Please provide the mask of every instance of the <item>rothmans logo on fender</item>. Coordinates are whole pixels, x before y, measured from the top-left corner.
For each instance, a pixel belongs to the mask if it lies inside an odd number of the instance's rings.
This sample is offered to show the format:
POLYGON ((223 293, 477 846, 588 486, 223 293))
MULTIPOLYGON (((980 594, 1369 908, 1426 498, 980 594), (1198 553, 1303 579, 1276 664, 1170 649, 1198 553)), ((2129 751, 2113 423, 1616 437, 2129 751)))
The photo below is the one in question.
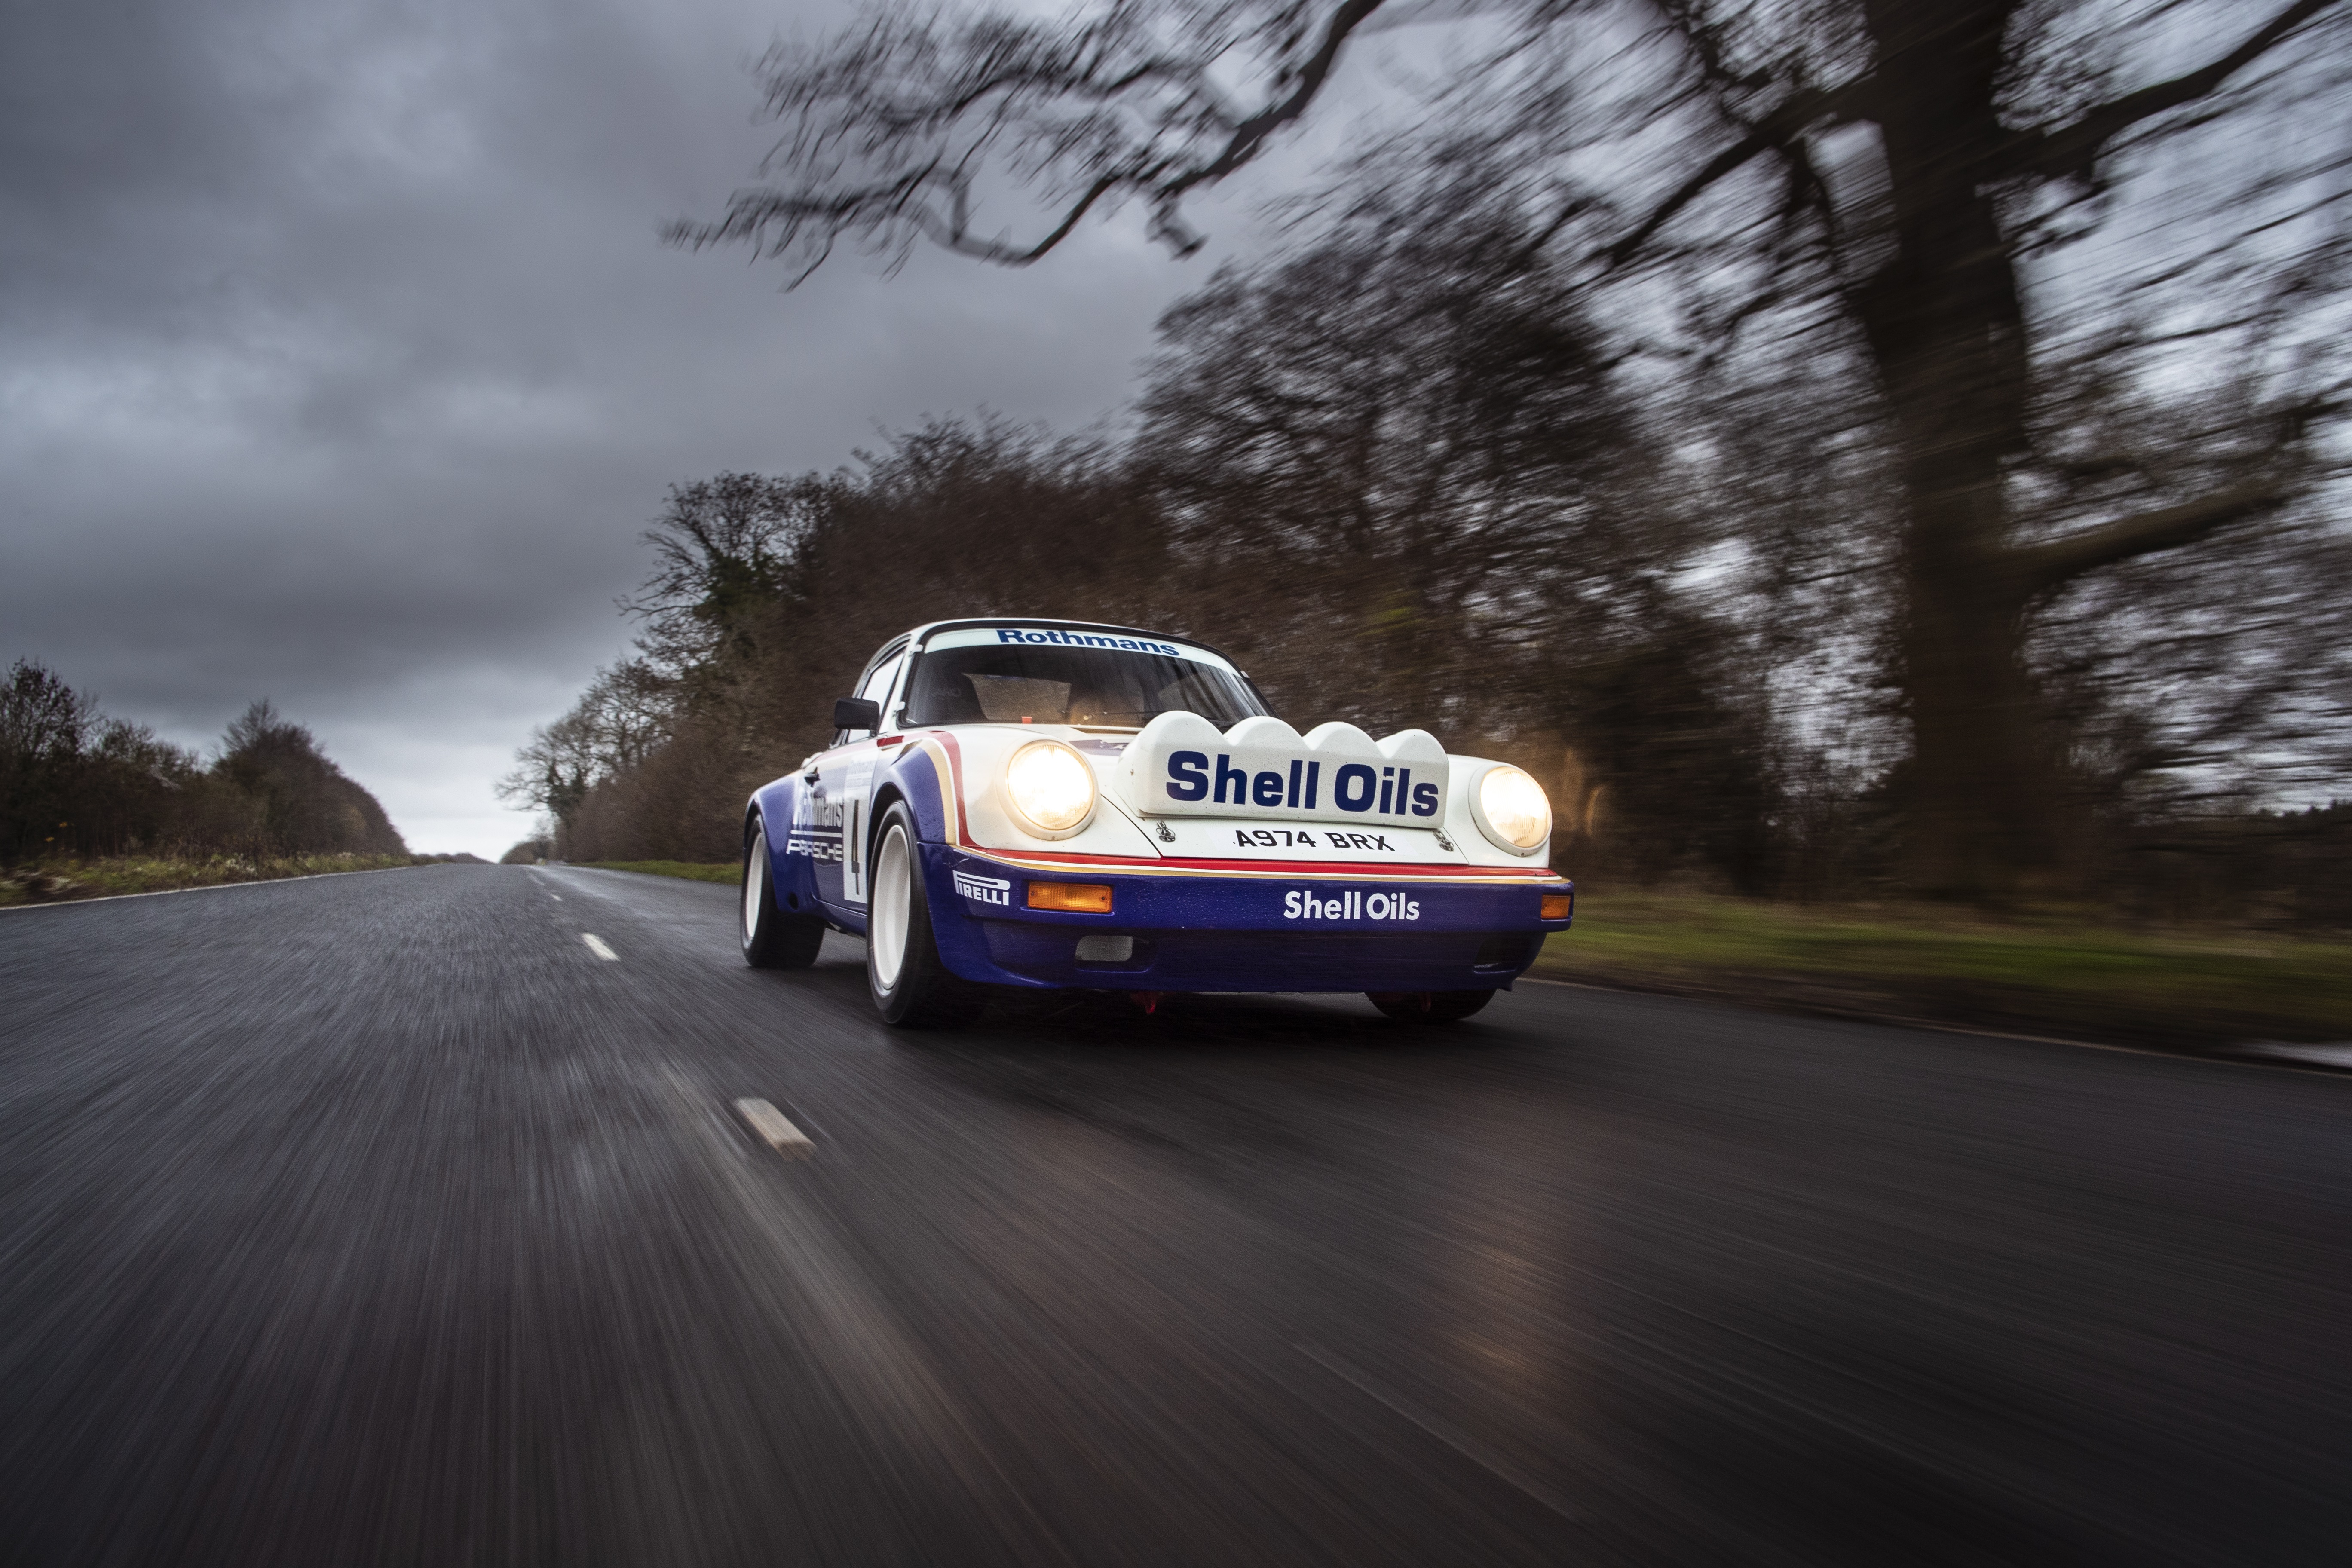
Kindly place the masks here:
POLYGON ((1349 889, 1328 898, 1320 898, 1312 890, 1291 890, 1285 895, 1284 914, 1286 919, 1358 921, 1370 920, 1416 921, 1420 916, 1419 901, 1402 893, 1376 892, 1369 894, 1349 889))
POLYGON ((1011 882, 1005 879, 981 877, 959 869, 952 872, 954 887, 960 894, 981 902, 996 905, 1009 905, 1011 882))

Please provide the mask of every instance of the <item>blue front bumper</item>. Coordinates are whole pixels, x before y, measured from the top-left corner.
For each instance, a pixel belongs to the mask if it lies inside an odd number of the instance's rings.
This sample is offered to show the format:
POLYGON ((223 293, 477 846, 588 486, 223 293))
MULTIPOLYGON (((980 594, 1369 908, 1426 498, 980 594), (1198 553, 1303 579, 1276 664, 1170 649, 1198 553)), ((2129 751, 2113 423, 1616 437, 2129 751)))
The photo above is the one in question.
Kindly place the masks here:
POLYGON ((954 973, 974 982, 1024 987, 1089 987, 1118 990, 1266 992, 1406 992, 1491 989, 1507 985, 1531 964, 1546 934, 1569 928, 1570 919, 1541 920, 1540 899, 1570 891, 1565 882, 1484 884, 1276 876, 1217 877, 1101 874, 1078 868, 1035 874, 932 843, 922 846, 926 886, 942 959, 954 973), (1114 901, 1109 914, 1066 913, 1026 908, 1027 882, 1032 879, 1109 885, 1114 901), (1079 939, 1093 935, 1130 938, 1133 949, 1122 961, 1087 962, 1077 957, 1079 939), (974 897, 973 878, 1010 884, 974 897))

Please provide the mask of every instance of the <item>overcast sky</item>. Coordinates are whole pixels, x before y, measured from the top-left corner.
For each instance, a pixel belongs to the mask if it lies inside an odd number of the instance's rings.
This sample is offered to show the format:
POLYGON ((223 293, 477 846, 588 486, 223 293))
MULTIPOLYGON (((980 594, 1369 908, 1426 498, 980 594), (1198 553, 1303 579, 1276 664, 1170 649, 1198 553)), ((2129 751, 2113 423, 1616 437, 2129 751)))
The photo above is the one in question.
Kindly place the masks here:
POLYGON ((611 602, 641 574, 640 532, 669 483, 733 468, 781 472, 839 466, 884 426, 978 407, 1074 426, 1110 415, 1129 395, 1156 315, 1225 255, 1264 244, 1247 190, 1197 208, 1217 237, 1207 255, 1177 264, 1144 242, 1139 215, 1087 230, 1045 266, 1013 273, 924 254, 897 279, 840 263, 793 295, 740 253, 688 255, 658 245, 662 219, 714 214, 766 146, 746 65, 778 33, 819 34, 849 15, 843 5, 744 0, 39 0, 9 5, 0 91, 0 658, 38 657, 118 714, 205 748, 252 698, 268 695, 382 799, 414 848, 499 854, 529 826, 489 787, 533 726, 558 716, 629 636, 611 602))

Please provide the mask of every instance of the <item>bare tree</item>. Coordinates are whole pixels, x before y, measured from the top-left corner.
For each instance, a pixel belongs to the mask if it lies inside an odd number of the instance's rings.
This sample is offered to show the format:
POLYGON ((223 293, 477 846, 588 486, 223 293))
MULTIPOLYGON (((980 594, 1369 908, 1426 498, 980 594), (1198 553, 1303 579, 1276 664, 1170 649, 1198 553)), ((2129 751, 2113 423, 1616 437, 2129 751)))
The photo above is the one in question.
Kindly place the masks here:
POLYGON ((1133 459, 1167 505, 1186 588, 1202 616, 1302 717, 1347 717, 1370 725, 1433 724, 1464 735, 1508 732, 1535 684, 1574 658, 1560 628, 1576 624, 1576 647, 1596 658, 1641 637, 1667 577, 1708 544, 1713 511, 1678 507, 1653 483, 1659 463, 1569 270, 1534 244, 1496 171, 1469 164, 1447 169, 1438 192, 1410 188, 1276 267, 1227 269, 1163 316, 1133 459))
POLYGON ((406 854, 405 845, 373 795, 348 777, 321 750, 313 732, 286 718, 266 699, 256 701, 226 729, 214 773, 232 785, 257 811, 259 847, 280 853, 303 854, 331 853, 406 854))
POLYGON ((681 710, 679 679, 642 658, 631 658, 599 671, 572 710, 556 721, 535 731, 531 740, 517 752, 517 765, 495 786, 502 800, 551 813, 560 826, 570 822, 593 786, 637 767, 670 736, 681 710))
POLYGON ((1181 211, 1188 194, 1244 170, 1317 103, 1348 50, 1378 27, 1471 14, 1496 37, 1433 102, 1450 134, 1469 128, 1521 162, 1520 196, 1538 240, 1579 259, 1586 286, 1675 302, 1690 354, 1722 353, 1766 321, 1855 357, 1876 396, 1900 496, 1900 532, 1886 569, 1901 605, 1895 658, 1913 752, 1909 796, 1914 881, 1930 892, 1995 893, 2046 876, 2063 837, 2045 697, 2026 651, 2042 607, 2084 582, 2290 508, 2312 483, 2314 422, 2336 414, 2343 379, 2325 342, 2346 289, 2342 0, 2282 0, 2268 8, 2155 0, 2137 7, 2054 0, 1517 0, 1486 8, 1378 0, 1113 0, 1074 22, 889 9, 814 47, 779 47, 765 61, 766 109, 784 127, 761 188, 739 193, 718 221, 673 226, 678 244, 749 243, 803 275, 845 241, 898 261, 920 239, 1006 266, 1037 261, 1091 215, 1141 201, 1156 234, 1181 254, 1200 243, 1181 211), (2197 432, 2197 461, 2159 460, 2141 446, 2085 452, 2051 420, 2067 358, 2150 386, 2260 363, 2261 396, 2228 430, 2197 432), (983 231, 979 200, 1011 186, 1039 197, 1037 227, 1022 237, 983 231), (2116 213, 2170 223, 2166 246, 2117 239, 2116 213), (2051 259, 2065 250, 2080 264, 2059 279, 2051 259))
POLYGON ((664 510, 643 537, 655 552, 655 567, 636 595, 622 601, 622 608, 646 623, 638 643, 653 663, 672 673, 706 664, 731 640, 745 637, 748 615, 786 591, 814 517, 820 490, 808 482, 727 471, 709 479, 672 487, 664 510))

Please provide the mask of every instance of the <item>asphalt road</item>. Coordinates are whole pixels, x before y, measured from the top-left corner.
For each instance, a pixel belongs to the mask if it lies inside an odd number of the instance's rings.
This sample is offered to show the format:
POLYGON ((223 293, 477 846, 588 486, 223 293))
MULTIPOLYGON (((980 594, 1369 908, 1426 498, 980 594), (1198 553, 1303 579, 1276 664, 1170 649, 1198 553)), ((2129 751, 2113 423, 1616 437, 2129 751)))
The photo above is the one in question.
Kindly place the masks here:
POLYGON ((1776 1016, 1531 984, 1451 1031, 1391 1026, 1359 999, 1196 998, 1144 1019, 1083 1004, 937 1037, 888 1032, 868 1014, 857 944, 835 938, 814 973, 751 973, 734 953, 731 889, 572 868, 438 867, 0 914, 0 1554, 27 1563, 2342 1563, 2352 1521, 2352 1079, 1776 1016), (729 1109, 742 1095, 769 1099, 814 1140, 814 1158, 782 1161, 729 1109))

